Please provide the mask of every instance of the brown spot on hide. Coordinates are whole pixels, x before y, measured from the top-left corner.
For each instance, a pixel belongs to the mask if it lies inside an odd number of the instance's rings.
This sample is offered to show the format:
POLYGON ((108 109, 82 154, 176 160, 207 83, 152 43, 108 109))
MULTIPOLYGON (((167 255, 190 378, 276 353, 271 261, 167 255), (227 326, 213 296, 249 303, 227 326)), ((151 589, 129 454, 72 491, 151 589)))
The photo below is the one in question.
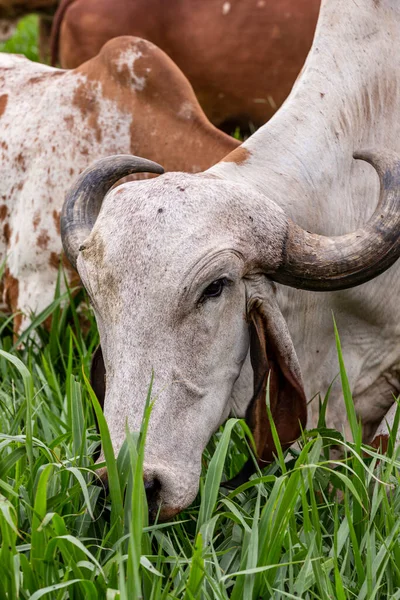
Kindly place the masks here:
POLYGON ((22 153, 20 152, 16 157, 16 162, 20 167, 24 172, 26 169, 25 159, 22 153))
POLYGON ((225 157, 222 160, 222 162, 232 162, 238 164, 236 165, 240 165, 247 161, 250 157, 250 153, 245 147, 241 146, 231 152, 225 157))
POLYGON ((63 253, 61 257, 58 253, 54 252, 50 253, 49 263, 50 267, 58 270, 60 265, 60 259, 64 270, 67 274, 69 283, 71 287, 76 287, 81 285, 80 279, 78 274, 72 266, 65 254, 63 253))
POLYGON ((0 220, 3 221, 4 221, 7 215, 7 206, 4 204, 3 203, 0 207, 0 220))
POLYGON ((45 75, 39 75, 29 78, 27 82, 28 84, 32 84, 39 83, 47 79, 47 74, 45 75))
POLYGON ((7 246, 8 246, 11 236, 12 231, 8 223, 5 223, 3 227, 3 234, 4 240, 7 246))
POLYGON ((63 71, 59 70, 56 70, 50 73, 48 72, 38 75, 34 76, 29 79, 27 83, 29 83, 33 84, 42 82, 48 80, 49 77, 58 77, 64 75, 63 71))
POLYGON ((49 265, 53 268, 57 269, 59 268, 60 260, 60 256, 55 252, 51 252, 49 260, 49 265))
MULTIPOLYGON (((19 286, 19 282, 10 272, 6 267, 4 277, 4 299, 6 304, 11 312, 14 313, 18 311, 19 286)), ((14 318, 14 336, 18 333, 22 320, 22 315, 16 315, 14 318)))
POLYGON ((39 223, 40 225, 41 217, 39 211, 36 211, 34 215, 33 222, 33 227, 34 231, 36 231, 38 227, 39 223))
POLYGON ((53 315, 51 314, 43 321, 43 325, 46 330, 49 331, 51 330, 52 321, 53 315))
POLYGON ((60 235, 60 213, 56 210, 54 208, 52 215, 53 213, 53 219, 56 230, 58 235, 60 235))
POLYGON ((101 142, 102 138, 102 132, 98 122, 100 110, 96 91, 96 87, 93 83, 90 88, 89 84, 85 84, 81 83, 76 89, 73 97, 72 104, 80 110, 83 118, 87 120, 87 124, 94 131, 95 137, 98 142, 101 142))
POLYGON ((0 117, 2 116, 5 111, 7 105, 8 99, 8 95, 6 94, 2 94, 4 95, 0 95, 0 117))
POLYGON ((39 236, 38 235, 37 242, 36 241, 37 246, 43 250, 47 249, 50 238, 47 231, 43 229, 42 229, 39 236))

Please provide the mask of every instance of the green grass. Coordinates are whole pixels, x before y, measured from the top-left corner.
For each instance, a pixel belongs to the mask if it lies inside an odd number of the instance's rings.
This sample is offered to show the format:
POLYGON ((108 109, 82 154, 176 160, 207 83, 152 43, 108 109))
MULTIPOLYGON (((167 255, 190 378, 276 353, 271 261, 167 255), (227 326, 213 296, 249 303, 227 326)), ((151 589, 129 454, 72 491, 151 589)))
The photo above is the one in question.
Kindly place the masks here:
POLYGON ((23 54, 32 61, 38 61, 38 16, 31 15, 20 20, 17 26, 17 29, 13 37, 3 43, 0 43, 0 52, 6 52, 10 53, 23 54))
POLYGON ((79 297, 66 308, 60 308, 59 298, 35 321, 23 345, 14 344, 7 319, 2 319, 0 351, 0 532, 0 598, 109 599, 178 599, 335 598, 400 598, 400 519, 399 466, 392 449, 385 457, 362 445, 338 343, 341 378, 355 442, 346 444, 338 433, 324 428, 323 418, 319 431, 305 432, 298 451, 290 450, 286 462, 278 461, 239 488, 229 492, 219 484, 234 475, 250 454, 241 420, 232 419, 213 437, 204 455, 199 495, 191 507, 168 524, 149 525, 141 473, 145 430, 151 411, 151 389, 147 400, 142 435, 131 431, 118 457, 114 458, 106 423, 86 380, 91 356, 99 338, 91 312, 86 312, 87 324, 82 330, 75 308, 79 297), (110 479, 110 496, 105 498, 97 479, 93 456, 99 442, 94 417, 96 411, 110 479), (344 450, 343 460, 332 462, 326 456, 331 446, 340 444, 344 450), (52 329, 46 332, 41 323, 52 312, 52 329))

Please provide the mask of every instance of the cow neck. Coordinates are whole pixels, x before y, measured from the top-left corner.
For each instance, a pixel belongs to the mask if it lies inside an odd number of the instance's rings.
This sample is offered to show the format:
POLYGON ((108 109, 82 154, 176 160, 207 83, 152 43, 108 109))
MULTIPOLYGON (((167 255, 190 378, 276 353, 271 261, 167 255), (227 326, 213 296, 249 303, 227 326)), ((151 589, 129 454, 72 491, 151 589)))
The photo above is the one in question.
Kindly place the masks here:
POLYGON ((241 146, 208 172, 223 178, 243 182, 254 187, 279 204, 291 218, 303 227, 327 235, 339 235, 357 227, 369 217, 376 205, 379 188, 377 175, 371 165, 352 159, 353 152, 364 149, 392 149, 400 152, 400 121, 399 64, 398 53, 393 50, 400 44, 400 6, 395 0, 367 1, 360 4, 343 0, 326 0, 322 7, 314 42, 306 63, 288 99, 276 115, 241 146))

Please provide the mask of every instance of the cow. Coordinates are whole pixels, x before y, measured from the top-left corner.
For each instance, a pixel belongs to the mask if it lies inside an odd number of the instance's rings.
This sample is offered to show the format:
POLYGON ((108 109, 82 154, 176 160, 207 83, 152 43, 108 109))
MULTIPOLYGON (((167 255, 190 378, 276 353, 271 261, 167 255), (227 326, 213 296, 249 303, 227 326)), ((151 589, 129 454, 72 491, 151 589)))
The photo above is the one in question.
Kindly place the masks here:
MULTIPOLYGON (((107 43, 98 56, 73 71, 65 71, 34 63, 20 56, 0 54, 0 157, 2 168, 0 187, 0 261, 8 257, 4 281, 4 300, 11 311, 21 311, 14 320, 14 330, 16 334, 30 322, 30 314, 44 309, 53 300, 62 246, 59 231, 59 217, 65 194, 74 177, 95 159, 117 153, 136 153, 164 163, 167 170, 183 170, 193 172, 206 169, 238 146, 239 142, 215 128, 205 117, 187 80, 173 62, 159 49, 148 41, 123 36, 107 43)), ((64 260, 70 285, 78 284, 76 274, 64 260)))
POLYGON ((164 50, 182 70, 191 83, 205 113, 212 122, 230 133, 237 124, 244 130, 248 130, 249 120, 256 128, 265 123, 286 98, 302 66, 311 45, 321 0, 228 0, 209 0, 202 2, 195 0, 169 0, 160 7, 159 0, 62 0, 53 22, 52 41, 52 65, 59 61, 63 68, 73 68, 95 55, 106 41, 118 35, 137 35, 151 41, 164 50))
MULTIPOLYGON (((197 494, 202 453, 212 434, 230 414, 246 418, 253 432, 260 464, 271 460, 275 450, 265 408, 268 381, 270 406, 283 449, 288 447, 298 436, 307 419, 307 401, 331 388, 326 423, 350 435, 340 386, 332 317, 333 312, 342 341, 349 382, 365 441, 370 441, 400 392, 400 283, 398 263, 388 269, 400 254, 400 6, 397 0, 324 0, 311 52, 290 96, 275 117, 213 167, 199 174, 170 173, 145 181, 127 183, 108 192, 114 181, 139 168, 158 174, 161 167, 127 156, 110 157, 87 168, 67 194, 61 218, 61 234, 66 255, 76 268, 91 299, 99 329, 101 344, 92 374, 93 382, 105 381, 104 410, 116 454, 124 442, 126 421, 131 429, 139 429, 150 378, 154 371, 153 406, 146 441, 144 471, 150 514, 167 520, 189 505, 197 494)), ((310 403, 309 423, 315 421, 319 400, 310 403)))

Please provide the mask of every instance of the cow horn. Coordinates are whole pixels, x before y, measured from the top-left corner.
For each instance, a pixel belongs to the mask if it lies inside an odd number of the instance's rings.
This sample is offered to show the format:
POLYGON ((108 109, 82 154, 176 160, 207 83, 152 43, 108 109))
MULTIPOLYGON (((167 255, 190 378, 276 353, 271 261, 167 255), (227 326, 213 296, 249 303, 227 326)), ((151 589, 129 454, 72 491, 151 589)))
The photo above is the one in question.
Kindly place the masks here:
POLYGON ((67 194, 64 203, 60 219, 62 241, 65 253, 75 269, 80 246, 87 237, 92 229, 99 213, 104 197, 111 187, 119 180, 128 175, 141 172, 146 172, 160 174, 164 172, 163 168, 155 162, 130 155, 116 155, 97 160, 81 174, 67 194))
POLYGON ((400 255, 400 160, 395 154, 387 151, 379 153, 365 151, 354 154, 354 158, 363 160, 374 166, 380 178, 380 197, 376 210, 365 226, 352 233, 336 237, 327 237, 310 233, 302 229, 293 222, 289 222, 288 233, 283 253, 284 258, 279 268, 268 276, 275 281, 296 288, 313 291, 333 291, 349 288, 367 282, 389 268, 400 255))

